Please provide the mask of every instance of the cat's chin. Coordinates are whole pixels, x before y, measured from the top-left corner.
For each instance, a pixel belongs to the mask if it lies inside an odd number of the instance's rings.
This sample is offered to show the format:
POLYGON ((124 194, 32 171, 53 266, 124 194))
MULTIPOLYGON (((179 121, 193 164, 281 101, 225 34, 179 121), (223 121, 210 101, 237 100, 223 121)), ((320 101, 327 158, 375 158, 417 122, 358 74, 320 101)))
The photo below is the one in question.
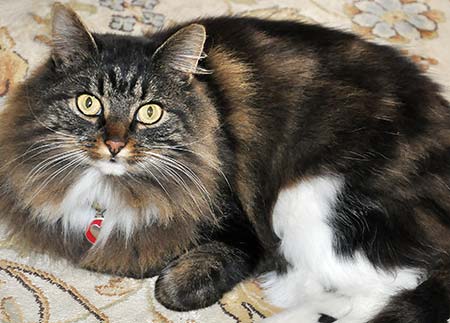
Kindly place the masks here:
POLYGON ((120 176, 125 174, 127 170, 125 166, 121 163, 101 160, 96 162, 95 165, 103 174, 107 175, 120 176))

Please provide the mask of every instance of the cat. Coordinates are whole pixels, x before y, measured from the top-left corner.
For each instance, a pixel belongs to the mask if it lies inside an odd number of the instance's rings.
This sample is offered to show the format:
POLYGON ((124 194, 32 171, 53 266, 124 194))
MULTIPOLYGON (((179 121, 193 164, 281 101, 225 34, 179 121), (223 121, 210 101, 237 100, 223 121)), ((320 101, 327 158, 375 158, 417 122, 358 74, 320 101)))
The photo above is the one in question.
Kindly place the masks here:
POLYGON ((264 322, 336 322, 341 323, 446 322, 450 313, 450 106, 440 93, 440 87, 420 72, 415 65, 392 48, 367 42, 352 34, 311 24, 232 17, 207 18, 178 25, 144 37, 90 33, 72 9, 56 3, 53 10, 52 48, 50 58, 13 92, 0 117, 1 195, 2 223, 9 228, 10 237, 18 246, 66 258, 80 266, 97 271, 136 277, 159 275, 154 293, 158 301, 171 310, 185 311, 209 306, 245 278, 260 276, 270 302, 287 309, 264 322))

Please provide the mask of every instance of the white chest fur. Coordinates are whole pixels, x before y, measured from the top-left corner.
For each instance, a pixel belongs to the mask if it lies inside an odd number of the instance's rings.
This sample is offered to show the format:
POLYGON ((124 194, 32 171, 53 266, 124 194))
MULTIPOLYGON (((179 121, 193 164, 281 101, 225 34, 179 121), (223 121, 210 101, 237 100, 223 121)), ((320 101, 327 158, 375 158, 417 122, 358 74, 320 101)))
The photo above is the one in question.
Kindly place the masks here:
MULTIPOLYGON (((120 190, 113 186, 106 176, 96 168, 91 168, 86 171, 69 189, 61 204, 56 209, 60 217, 62 216, 63 227, 65 232, 76 232, 83 234, 90 222, 95 217, 96 211, 92 206, 94 202, 99 204, 102 208, 106 209, 104 216, 105 216, 99 236, 96 244, 100 245, 105 242, 113 230, 120 231, 127 239, 131 236, 136 227, 149 224, 156 220, 158 216, 158 209, 150 204, 145 210, 132 208, 124 197, 120 194, 120 190)), ((44 213, 50 211, 55 212, 55 208, 48 208, 41 211, 44 213)))
POLYGON ((276 305, 283 307, 294 307, 314 299, 320 299, 321 295, 336 295, 352 297, 359 295, 375 295, 364 299, 362 306, 369 312, 374 312, 401 288, 414 288, 417 284, 418 273, 412 270, 399 269, 396 273, 389 273, 375 268, 362 253, 357 252, 352 259, 343 259, 335 254, 333 247, 333 232, 328 220, 334 215, 334 206, 344 185, 344 181, 341 177, 327 176, 305 180, 294 186, 281 192, 273 211, 273 227, 275 232, 281 239, 280 251, 292 266, 285 275, 270 274, 265 277, 265 286, 269 299, 276 305))

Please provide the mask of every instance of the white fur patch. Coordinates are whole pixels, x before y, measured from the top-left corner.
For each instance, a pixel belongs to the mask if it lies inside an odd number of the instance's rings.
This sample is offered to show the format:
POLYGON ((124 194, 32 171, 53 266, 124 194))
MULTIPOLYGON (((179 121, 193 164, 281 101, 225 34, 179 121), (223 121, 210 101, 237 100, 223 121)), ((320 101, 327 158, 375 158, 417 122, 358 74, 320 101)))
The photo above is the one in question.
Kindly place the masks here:
MULTIPOLYGON (((103 245, 113 230, 118 230, 127 240, 131 236, 136 227, 150 224, 157 220, 159 212, 157 208, 151 204, 144 210, 131 207, 127 202, 111 184, 107 177, 98 168, 90 168, 71 186, 62 202, 58 208, 48 207, 41 210, 41 215, 44 216, 49 212, 57 212, 62 221, 65 233, 71 233, 76 232, 82 236, 91 220, 95 217, 96 211, 92 206, 94 202, 98 203, 102 208, 106 209, 104 215, 104 219, 96 245, 103 245)), ((50 216, 46 218, 56 218, 50 216)))
MULTIPOLYGON (((346 318, 336 322, 347 322, 364 323, 383 308, 390 297, 402 289, 413 289, 418 285, 419 271, 400 269, 393 273, 376 269, 362 253, 357 253, 353 259, 344 260, 336 255, 333 249, 333 233, 328 221, 333 215, 334 205, 344 183, 342 177, 326 176, 302 181, 297 185, 280 193, 273 212, 273 225, 275 233, 281 238, 280 251, 292 266, 285 275, 270 274, 262 277, 269 300, 277 306, 291 308, 285 315, 280 314, 267 322, 300 322, 303 313, 314 318, 317 311, 339 318, 339 315, 346 318), (330 313, 334 308, 342 308, 341 313, 330 313), (342 305, 343 300, 347 300, 348 308, 342 305), (298 311, 298 317, 294 314, 298 311), (336 306, 332 306, 333 301, 336 306)), ((306 320, 305 323, 313 323, 306 320)))
POLYGON ((110 175, 119 176, 125 174, 127 170, 125 166, 119 162, 113 162, 104 160, 100 160, 95 163, 95 165, 103 174, 110 175))

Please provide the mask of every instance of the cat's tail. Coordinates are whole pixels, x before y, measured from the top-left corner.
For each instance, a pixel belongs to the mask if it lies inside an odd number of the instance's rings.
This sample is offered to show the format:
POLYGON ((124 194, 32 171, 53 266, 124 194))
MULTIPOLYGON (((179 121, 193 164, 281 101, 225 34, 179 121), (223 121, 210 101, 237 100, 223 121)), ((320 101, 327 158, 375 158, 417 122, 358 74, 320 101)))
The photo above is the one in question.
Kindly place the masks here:
POLYGON ((428 279, 419 285, 416 289, 404 291, 392 298, 385 309, 372 320, 368 323, 445 323, 450 322, 450 264, 446 264, 432 271, 428 279))

